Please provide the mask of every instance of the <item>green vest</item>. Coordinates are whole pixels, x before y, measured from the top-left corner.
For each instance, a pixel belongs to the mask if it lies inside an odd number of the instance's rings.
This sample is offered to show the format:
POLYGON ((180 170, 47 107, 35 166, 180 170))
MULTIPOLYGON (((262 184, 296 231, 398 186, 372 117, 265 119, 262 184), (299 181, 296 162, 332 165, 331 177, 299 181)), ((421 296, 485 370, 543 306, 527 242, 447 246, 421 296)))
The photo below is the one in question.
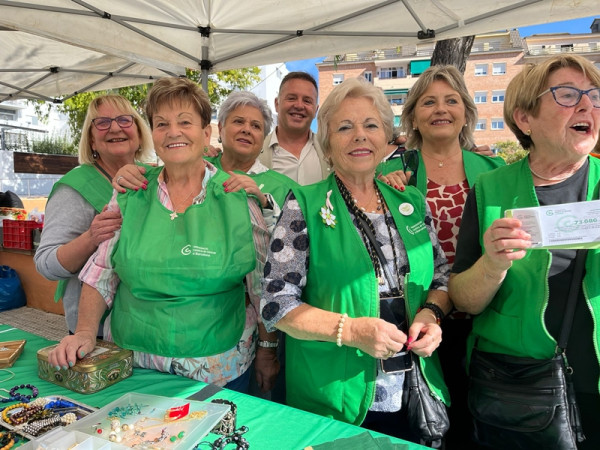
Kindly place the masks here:
MULTIPOLYGON (((259 188, 262 192, 271 194, 274 199, 281 208, 289 192, 293 188, 300 186, 290 178, 273 170, 269 170, 258 174, 248 174, 241 171, 235 171, 249 176, 255 180, 259 188)), ((218 169, 222 170, 221 160, 222 154, 216 157, 205 157, 204 159, 215 165, 218 169)))
MULTIPOLYGON (((330 175, 325 181, 293 189, 306 221, 310 245, 310 264, 302 297, 303 301, 313 306, 353 317, 379 317, 379 303, 378 286, 371 260, 338 189, 334 176, 330 175), (319 213, 325 202, 328 190, 333 192, 330 198, 338 224, 333 228, 325 225, 319 213)), ((294 339, 286 336, 286 362, 287 400, 289 405, 357 425, 361 424, 374 399, 377 370, 376 359, 354 347, 344 346, 339 348, 335 343, 294 339)), ((385 199, 407 251, 411 272, 406 274, 404 287, 407 316, 411 323, 419 306, 425 302, 433 275, 433 251, 429 235, 423 220, 426 211, 424 198, 415 188, 400 192, 378 181, 379 187, 385 199), (404 216, 397 208, 405 202, 414 206, 414 213, 404 216)), ((449 398, 436 354, 433 358, 421 359, 424 376, 433 392, 445 401, 449 398)))
MULTIPOLYGON (((547 275, 551 264, 551 252, 545 249, 533 249, 528 251, 524 258, 513 263, 496 295, 486 310, 474 318, 473 329, 469 342, 469 349, 477 342, 477 348, 485 351, 546 360, 554 355, 556 342, 546 328, 544 318, 549 296, 547 275)), ((503 218, 506 209, 539 206, 527 158, 492 172, 481 175, 476 184, 476 191, 481 245, 483 249, 483 234, 495 219, 503 218), (502 189, 509 182, 510 188, 502 189)), ((584 294, 594 320, 594 345, 597 350, 600 343, 600 330, 597 325, 600 318, 600 249, 588 250, 586 265, 586 274, 583 281, 584 294)), ((598 189, 600 185, 600 161, 594 158, 589 158, 590 165, 588 183, 587 200, 598 199, 598 189)))
POLYGON ((114 300, 111 327, 115 342, 121 347, 158 355, 183 358, 216 355, 232 348, 237 344, 245 325, 245 297, 244 278, 256 265, 254 242, 245 192, 225 194, 222 184, 229 176, 219 170, 207 183, 205 202, 190 207, 171 221, 170 211, 161 204, 157 197, 158 178, 152 177, 147 190, 131 191, 118 197, 123 219, 121 235, 112 256, 113 266, 121 281, 114 300))
MULTIPOLYGON (((486 172, 505 165, 504 159, 497 157, 489 157, 469 151, 463 149, 463 164, 469 186, 472 187, 477 177, 481 173, 486 172)), ((410 150, 405 153, 405 159, 410 166, 409 158, 418 158, 417 170, 411 177, 409 184, 417 187, 425 196, 427 192, 427 177, 425 165, 422 158, 421 152, 417 150, 410 150)), ((404 171, 402 158, 395 158, 380 163, 377 168, 377 175, 381 174, 386 175, 397 170, 404 171)), ((414 171, 414 167, 408 169, 414 171)))
MULTIPOLYGON (((99 172, 93 165, 87 164, 83 164, 72 169, 55 183, 48 198, 50 199, 59 185, 67 185, 74 189, 95 209, 97 213, 101 212, 103 207, 110 201, 112 195, 113 189, 111 184, 106 177, 99 172)), ((57 302, 63 297, 69 281, 70 280, 66 279, 58 282, 53 301, 57 302)))

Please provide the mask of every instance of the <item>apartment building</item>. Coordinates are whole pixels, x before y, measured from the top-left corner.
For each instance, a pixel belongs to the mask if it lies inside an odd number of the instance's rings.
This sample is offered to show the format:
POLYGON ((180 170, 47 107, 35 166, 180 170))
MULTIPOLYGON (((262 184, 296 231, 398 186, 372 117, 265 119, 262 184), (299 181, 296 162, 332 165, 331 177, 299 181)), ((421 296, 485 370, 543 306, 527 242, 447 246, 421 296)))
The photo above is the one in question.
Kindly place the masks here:
MULTIPOLYGON (((576 53, 586 57, 600 67, 600 19, 595 19, 590 27, 591 33, 579 34, 564 33, 535 35, 521 38, 517 29, 476 36, 464 73, 466 84, 478 108, 479 118, 475 132, 476 143, 493 146, 497 142, 516 139, 503 120, 503 106, 506 87, 512 78, 528 63, 536 63, 552 55, 560 53, 576 53)), ((319 96, 321 104, 335 85, 341 83, 344 79, 361 76, 382 89, 389 100, 395 115, 398 126, 403 105, 410 89, 420 74, 429 66, 434 44, 419 44, 388 49, 332 56, 317 65, 319 72, 319 96)))

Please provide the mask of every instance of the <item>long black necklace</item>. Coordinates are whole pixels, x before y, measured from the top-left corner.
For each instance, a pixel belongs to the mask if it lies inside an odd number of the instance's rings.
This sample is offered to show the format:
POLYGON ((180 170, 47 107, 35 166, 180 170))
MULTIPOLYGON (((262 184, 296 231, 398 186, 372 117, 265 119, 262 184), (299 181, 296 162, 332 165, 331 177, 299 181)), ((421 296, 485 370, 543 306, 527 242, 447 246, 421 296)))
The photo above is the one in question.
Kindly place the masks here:
MULTIPOLYGON (((370 257, 376 276, 380 285, 384 283, 384 276, 382 264, 373 245, 365 232, 363 224, 366 223, 373 236, 377 236, 376 235, 373 223, 362 209, 358 207, 351 194, 348 189, 335 173, 335 179, 341 194, 350 212, 356 217, 361 219, 356 221, 357 228, 360 230, 361 237, 370 257)), ((387 205, 375 181, 373 181, 376 194, 381 206, 392 250, 394 267, 396 277, 399 277, 396 249, 393 240, 392 234, 387 215, 388 210, 387 205)), ((398 289, 400 289, 400 282, 398 278, 398 289)), ((389 286, 391 290, 393 286, 389 286)))

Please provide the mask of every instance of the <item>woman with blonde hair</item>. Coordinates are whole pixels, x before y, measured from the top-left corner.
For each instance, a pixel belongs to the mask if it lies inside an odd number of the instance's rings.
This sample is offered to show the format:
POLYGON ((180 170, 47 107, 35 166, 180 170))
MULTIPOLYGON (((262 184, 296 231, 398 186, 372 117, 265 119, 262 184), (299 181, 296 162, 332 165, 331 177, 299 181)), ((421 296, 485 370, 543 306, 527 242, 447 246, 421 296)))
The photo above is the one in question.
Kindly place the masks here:
MULTIPOLYGON (((74 333, 77 322, 81 285, 78 279, 79 271, 101 242, 113 236, 115 231, 119 229, 121 223, 120 214, 104 210, 113 192, 111 181, 119 169, 125 165, 148 161, 153 155, 153 146, 150 128, 125 97, 110 94, 97 97, 90 102, 82 130, 78 156, 80 165, 61 178, 53 187, 46 206, 44 227, 40 244, 34 257, 38 272, 50 280, 60 280, 54 297, 57 302, 62 297, 68 329, 74 333)), ((98 335, 103 335, 100 329, 98 335)))

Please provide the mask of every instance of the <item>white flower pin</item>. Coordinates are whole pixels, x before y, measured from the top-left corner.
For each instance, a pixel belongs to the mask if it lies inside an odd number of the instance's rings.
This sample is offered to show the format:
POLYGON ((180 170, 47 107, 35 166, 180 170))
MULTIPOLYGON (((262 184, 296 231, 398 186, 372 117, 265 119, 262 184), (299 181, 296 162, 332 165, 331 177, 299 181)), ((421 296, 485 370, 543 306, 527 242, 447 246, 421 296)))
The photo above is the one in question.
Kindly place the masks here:
POLYGON ((330 201, 330 197, 332 193, 332 190, 328 190, 325 204, 320 210, 320 215, 322 218, 324 224, 334 229, 336 224, 337 224, 336 217, 333 213, 333 207, 330 201))

